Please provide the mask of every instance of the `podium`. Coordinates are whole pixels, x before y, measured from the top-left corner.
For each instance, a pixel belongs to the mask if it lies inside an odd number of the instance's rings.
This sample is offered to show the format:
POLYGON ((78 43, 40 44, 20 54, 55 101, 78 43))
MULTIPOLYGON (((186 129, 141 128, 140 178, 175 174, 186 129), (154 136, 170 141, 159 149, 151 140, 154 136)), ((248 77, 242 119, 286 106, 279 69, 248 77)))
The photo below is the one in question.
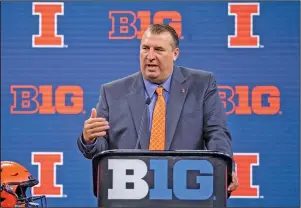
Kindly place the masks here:
POLYGON ((93 176, 93 190, 94 194, 97 198, 98 207, 111 208, 123 207, 132 208, 203 208, 223 208, 227 207, 226 203, 229 196, 227 190, 228 185, 231 181, 232 163, 231 157, 220 152, 203 150, 201 151, 180 151, 162 151, 128 150, 109 150, 95 155, 92 160, 93 176))

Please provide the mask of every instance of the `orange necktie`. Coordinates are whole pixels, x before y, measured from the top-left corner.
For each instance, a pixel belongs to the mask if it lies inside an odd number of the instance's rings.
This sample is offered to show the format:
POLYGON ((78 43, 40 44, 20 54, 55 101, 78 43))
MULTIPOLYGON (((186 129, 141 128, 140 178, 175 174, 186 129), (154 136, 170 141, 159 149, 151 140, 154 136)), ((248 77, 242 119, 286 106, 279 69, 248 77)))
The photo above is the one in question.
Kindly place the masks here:
POLYGON ((164 150, 165 146, 165 138, 166 128, 165 124, 166 118, 166 106, 165 101, 163 95, 163 87, 157 87, 156 92, 158 96, 155 107, 153 113, 152 125, 150 143, 149 150, 164 150))

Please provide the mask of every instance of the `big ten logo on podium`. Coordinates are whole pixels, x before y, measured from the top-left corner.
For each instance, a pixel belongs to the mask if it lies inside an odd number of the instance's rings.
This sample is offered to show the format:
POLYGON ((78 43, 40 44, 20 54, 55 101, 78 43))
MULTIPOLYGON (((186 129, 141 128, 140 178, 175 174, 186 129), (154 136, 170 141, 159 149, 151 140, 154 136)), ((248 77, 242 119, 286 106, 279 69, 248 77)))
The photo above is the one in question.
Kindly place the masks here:
POLYGON ((227 114, 248 115, 254 114, 261 115, 269 115, 282 114, 282 111, 280 111, 280 90, 275 86, 257 86, 253 88, 246 86, 237 86, 233 87, 229 86, 218 86, 220 96, 225 109, 227 114))
POLYGON ((179 38, 183 39, 182 32, 182 17, 180 13, 176 11, 158 11, 152 14, 151 11, 137 11, 136 13, 133 11, 109 11, 109 17, 111 20, 112 27, 110 32, 109 30, 109 39, 135 39, 133 38, 141 39, 143 34, 148 27, 152 24, 159 24, 163 23, 168 24, 174 28, 178 34, 179 38))
POLYGON ((83 89, 79 86, 59 86, 55 88, 53 86, 49 85, 34 86, 30 85, 11 85, 10 91, 13 96, 13 104, 10 108, 10 112, 13 114, 36 114, 34 113, 43 114, 78 114, 83 112, 83 89))
POLYGON ((207 160, 191 160, 185 159, 176 161, 171 168, 169 168, 168 159, 151 159, 146 162, 139 159, 108 159, 108 169, 112 171, 112 189, 108 189, 108 200, 128 199, 137 200, 143 199, 148 196, 150 200, 171 200, 175 199, 182 200, 206 200, 211 198, 213 193, 213 165, 207 160), (152 179, 146 180, 144 177, 152 171, 152 179), (170 188, 168 187, 169 175, 171 175, 172 181, 170 185, 170 188), (152 185, 147 181, 153 181, 152 185))

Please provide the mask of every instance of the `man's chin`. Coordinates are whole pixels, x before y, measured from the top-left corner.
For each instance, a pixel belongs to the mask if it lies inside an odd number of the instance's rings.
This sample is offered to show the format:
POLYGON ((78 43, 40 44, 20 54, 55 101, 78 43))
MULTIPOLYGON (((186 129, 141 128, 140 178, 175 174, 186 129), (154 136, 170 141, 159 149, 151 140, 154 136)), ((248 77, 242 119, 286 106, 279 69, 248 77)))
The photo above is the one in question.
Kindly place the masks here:
POLYGON ((160 75, 156 72, 153 72, 147 71, 146 74, 147 79, 154 80, 158 78, 159 76, 160 75))
POLYGON ((148 75, 144 78, 150 82, 159 84, 158 83, 158 76, 154 76, 148 75))

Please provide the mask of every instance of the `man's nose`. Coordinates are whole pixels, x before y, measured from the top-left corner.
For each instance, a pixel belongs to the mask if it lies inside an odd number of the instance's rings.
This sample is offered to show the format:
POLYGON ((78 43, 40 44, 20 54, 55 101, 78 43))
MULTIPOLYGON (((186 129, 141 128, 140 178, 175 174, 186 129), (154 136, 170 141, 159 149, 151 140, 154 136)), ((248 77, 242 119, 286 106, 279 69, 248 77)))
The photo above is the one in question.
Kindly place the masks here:
POLYGON ((150 50, 149 50, 147 55, 147 59, 152 60, 155 58, 154 49, 150 48, 150 50))

